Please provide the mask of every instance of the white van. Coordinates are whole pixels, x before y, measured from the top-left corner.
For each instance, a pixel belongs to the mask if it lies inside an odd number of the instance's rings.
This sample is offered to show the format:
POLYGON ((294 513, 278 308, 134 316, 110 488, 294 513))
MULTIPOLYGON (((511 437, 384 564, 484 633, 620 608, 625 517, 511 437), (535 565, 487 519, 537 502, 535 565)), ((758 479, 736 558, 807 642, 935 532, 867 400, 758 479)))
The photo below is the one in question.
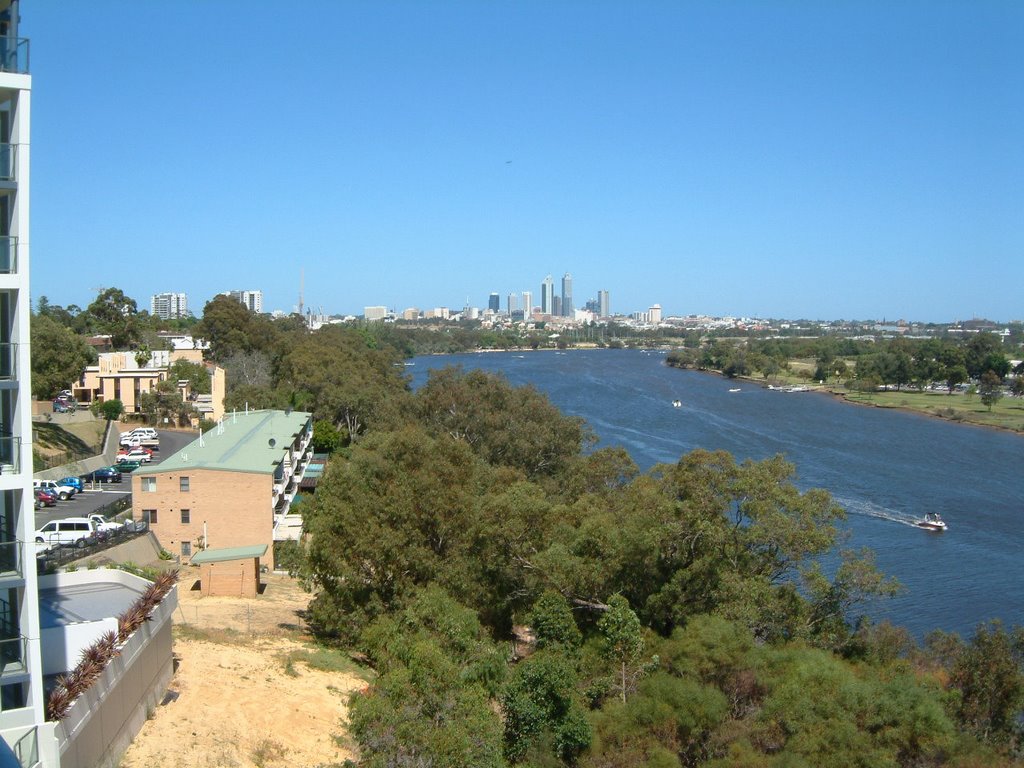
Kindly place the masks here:
POLYGON ((50 521, 35 532, 35 541, 52 547, 61 546, 74 546, 83 548, 94 539, 97 531, 96 524, 88 518, 81 517, 50 521))

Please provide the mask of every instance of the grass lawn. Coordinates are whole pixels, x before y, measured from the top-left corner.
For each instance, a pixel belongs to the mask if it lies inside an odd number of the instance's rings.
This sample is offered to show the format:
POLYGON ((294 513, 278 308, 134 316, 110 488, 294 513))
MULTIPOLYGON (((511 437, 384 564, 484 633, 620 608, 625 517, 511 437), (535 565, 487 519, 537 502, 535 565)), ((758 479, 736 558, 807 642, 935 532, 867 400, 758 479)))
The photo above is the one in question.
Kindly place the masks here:
POLYGON ((960 394, 948 395, 943 393, 907 391, 892 391, 865 393, 850 392, 840 389, 835 389, 849 401, 878 407, 901 408, 952 420, 1024 432, 1024 398, 1004 397, 992 406, 991 412, 981 401, 979 396, 960 394))

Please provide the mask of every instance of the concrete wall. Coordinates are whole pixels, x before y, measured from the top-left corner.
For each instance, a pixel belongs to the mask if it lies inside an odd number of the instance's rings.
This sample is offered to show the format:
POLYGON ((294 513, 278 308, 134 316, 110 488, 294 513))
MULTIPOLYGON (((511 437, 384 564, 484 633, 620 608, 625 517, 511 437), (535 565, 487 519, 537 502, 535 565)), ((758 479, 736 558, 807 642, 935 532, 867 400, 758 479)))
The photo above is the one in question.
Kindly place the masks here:
POLYGON ((54 726, 54 734, 59 746, 61 768, 114 768, 150 714, 159 704, 173 674, 171 616, 178 603, 176 586, 156 608, 150 621, 146 622, 130 637, 121 650, 121 655, 112 660, 103 674, 72 706, 64 720, 54 726))
MULTIPOLYGON (((182 542, 189 542, 193 554, 200 550, 196 543, 204 534, 204 521, 208 538, 206 548, 222 548, 266 544, 268 548, 265 563, 273 569, 273 511, 271 505, 273 494, 273 477, 268 473, 249 473, 202 469, 195 469, 187 472, 175 471, 150 475, 156 478, 156 491, 142 491, 142 476, 132 476, 132 512, 135 520, 145 520, 147 511, 157 510, 157 523, 150 523, 150 529, 163 548, 176 555, 182 555, 182 542), (180 479, 183 475, 189 477, 189 491, 180 491, 180 479), (181 509, 189 509, 189 523, 181 523, 181 509)), ((182 563, 190 561, 190 556, 181 556, 182 563)))

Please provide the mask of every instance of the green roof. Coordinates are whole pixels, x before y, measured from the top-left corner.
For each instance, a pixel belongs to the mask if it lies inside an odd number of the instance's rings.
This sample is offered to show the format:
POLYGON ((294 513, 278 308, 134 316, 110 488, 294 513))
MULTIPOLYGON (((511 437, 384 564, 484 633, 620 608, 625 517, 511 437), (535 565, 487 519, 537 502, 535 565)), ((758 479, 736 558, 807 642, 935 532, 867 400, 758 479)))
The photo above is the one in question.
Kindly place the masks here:
POLYGON ((292 445, 298 435, 307 429, 311 416, 309 412, 274 410, 259 410, 226 415, 216 427, 205 433, 185 447, 151 467, 146 466, 135 471, 135 475, 143 476, 169 472, 178 472, 205 469, 271 474, 281 461, 287 448, 292 445))
POLYGON ((219 562, 254 558, 261 557, 267 552, 268 544, 256 545, 217 549, 207 549, 195 554, 191 558, 191 563, 195 564, 219 562))

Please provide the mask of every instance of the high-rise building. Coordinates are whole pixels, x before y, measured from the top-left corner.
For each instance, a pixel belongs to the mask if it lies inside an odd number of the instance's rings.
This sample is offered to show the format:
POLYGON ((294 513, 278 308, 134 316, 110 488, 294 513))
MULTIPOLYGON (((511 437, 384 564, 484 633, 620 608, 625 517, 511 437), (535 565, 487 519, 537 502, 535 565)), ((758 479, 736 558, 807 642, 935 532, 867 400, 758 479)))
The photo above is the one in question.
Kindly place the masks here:
POLYGON ((655 304, 648 309, 648 319, 650 323, 655 324, 662 322, 662 308, 659 304, 655 304))
POLYGON ((489 296, 488 309, 493 312, 496 313, 500 312, 500 295, 496 292, 492 292, 489 296))
POLYGON ((606 290, 600 290, 598 293, 598 301, 599 309, 598 313, 601 318, 611 317, 609 292, 606 290))
POLYGON ((524 319, 529 319, 532 317, 534 308, 533 305, 532 292, 528 291, 522 291, 524 319))
POLYGON ((238 301, 244 305, 251 311, 257 314, 262 313, 263 295, 261 290, 238 290, 234 291, 229 291, 224 294, 238 301))
POLYGON ((510 318, 519 308, 518 303, 519 296, 514 293, 509 293, 507 296, 507 312, 510 318))
POLYGON ((162 293, 151 296, 151 315, 165 320, 183 318, 188 316, 187 297, 185 293, 162 293))
POLYGON ((541 312, 544 316, 553 314, 554 296, 554 282, 552 276, 548 274, 542 283, 541 290, 541 312))
POLYGON ((41 657, 34 513, 30 362, 29 197, 29 171, 31 78, 28 72, 28 41, 17 38, 18 2, 0 2, 0 175, 0 339, 0 484, 0 637, 0 737, 17 752, 37 749, 38 730, 44 722, 44 688, 41 657))
POLYGON ((569 272, 564 274, 561 283, 561 298, 560 315, 568 317, 573 317, 575 308, 573 303, 572 286, 572 278, 569 272))
POLYGON ((561 301, 561 297, 558 295, 554 295, 552 299, 551 311, 550 314, 554 316, 562 316, 561 301))

